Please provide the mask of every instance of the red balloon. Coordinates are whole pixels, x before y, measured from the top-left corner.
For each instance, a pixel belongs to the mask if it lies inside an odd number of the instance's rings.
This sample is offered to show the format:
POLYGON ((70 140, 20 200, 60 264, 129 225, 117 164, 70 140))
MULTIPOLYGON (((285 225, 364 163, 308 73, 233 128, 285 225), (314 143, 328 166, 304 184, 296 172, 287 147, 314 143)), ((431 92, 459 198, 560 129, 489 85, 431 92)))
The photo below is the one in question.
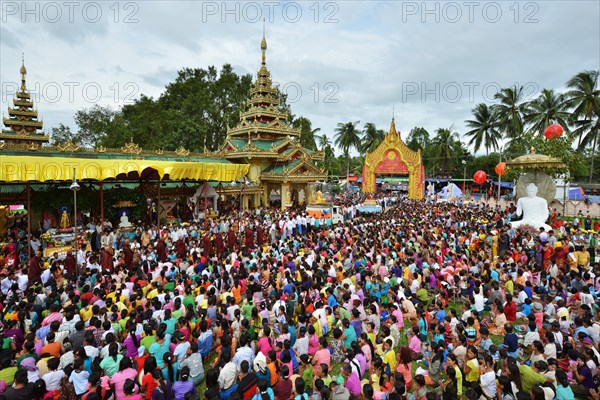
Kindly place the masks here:
POLYGON ((555 139, 563 135, 563 127, 559 124, 552 124, 545 129, 544 133, 545 139, 550 140, 555 139))
POLYGON ((476 172, 473 177, 473 181, 477 184, 483 184, 486 180, 487 176, 486 172, 480 170, 476 172))
POLYGON ((496 174, 499 176, 503 176, 506 172, 506 163, 504 162, 500 162, 500 163, 496 165, 495 170, 496 174))

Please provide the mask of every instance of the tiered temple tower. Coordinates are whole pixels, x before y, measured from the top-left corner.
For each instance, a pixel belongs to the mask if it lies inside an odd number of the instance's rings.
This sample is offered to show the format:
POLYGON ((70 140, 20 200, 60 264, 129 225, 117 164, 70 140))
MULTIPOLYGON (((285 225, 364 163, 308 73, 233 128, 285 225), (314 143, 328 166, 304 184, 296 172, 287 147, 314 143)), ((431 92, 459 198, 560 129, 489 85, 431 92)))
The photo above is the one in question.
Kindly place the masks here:
POLYGON ((312 198, 313 185, 316 181, 326 179, 327 172, 313 163, 324 158, 323 152, 304 148, 299 141, 301 129, 291 127, 289 123, 289 112, 281 107, 280 100, 281 96, 278 88, 273 86, 271 74, 266 65, 267 42, 264 34, 261 42, 262 60, 256 81, 250 92, 246 111, 240 113, 240 123, 235 127, 228 130, 227 139, 221 151, 222 155, 229 160, 251 164, 248 180, 261 189, 253 193, 252 206, 268 205, 272 192, 280 194, 283 208, 295 202, 306 203, 312 198))
POLYGON ((31 95, 26 86, 26 79, 27 71, 23 61, 20 71, 21 77, 21 83, 20 88, 13 100, 14 108, 8 107, 9 118, 3 118, 3 124, 9 129, 0 131, 0 147, 21 147, 31 149, 36 149, 49 142, 49 136, 42 132, 43 121, 38 119, 38 111, 33 108, 34 104, 31 99, 31 95))

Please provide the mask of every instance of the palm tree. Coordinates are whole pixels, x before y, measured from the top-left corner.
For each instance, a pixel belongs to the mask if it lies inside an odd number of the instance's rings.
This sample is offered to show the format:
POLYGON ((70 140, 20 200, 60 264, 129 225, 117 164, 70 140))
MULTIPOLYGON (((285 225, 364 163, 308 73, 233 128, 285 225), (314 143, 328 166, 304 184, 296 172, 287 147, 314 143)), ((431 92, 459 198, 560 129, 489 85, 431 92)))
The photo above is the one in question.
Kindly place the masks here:
POLYGON ((554 90, 543 89, 540 95, 535 99, 529 103, 523 120, 530 125, 529 130, 537 133, 543 135, 545 128, 552 124, 557 123, 567 129, 568 127, 568 119, 571 114, 567 111, 568 105, 564 94, 555 93, 554 90))
POLYGON ((573 108, 572 114, 579 128, 572 133, 579 137, 578 146, 578 150, 582 150, 586 145, 593 140, 597 132, 592 131, 594 117, 598 118, 598 110, 600 99, 600 88, 598 87, 599 71, 583 71, 574 76, 567 82, 567 86, 570 90, 565 94, 568 100, 568 105, 573 108))
POLYGON ((351 148, 359 149, 361 144, 360 131, 356 128, 360 121, 355 121, 357 122, 338 123, 337 127, 335 131, 336 133, 335 144, 340 147, 343 152, 344 157, 347 161, 347 176, 349 176, 350 164, 350 157, 349 153, 351 148))
POLYGON ((453 158, 453 154, 456 154, 457 144, 460 145, 459 134, 453 130, 453 125, 449 128, 439 128, 435 130, 436 135, 433 139, 432 142, 434 153, 439 157, 441 170, 444 172, 449 172, 451 159, 453 158))
POLYGON ((318 143, 318 147, 323 150, 324 149, 329 146, 331 146, 331 142, 326 134, 324 134, 316 136, 318 143))
POLYGON ((369 153, 375 150, 383 140, 385 136, 385 132, 381 129, 377 129, 374 123, 365 123, 362 133, 364 134, 360 147, 360 151, 364 153, 369 153))
POLYGON ((590 143, 592 144, 591 155, 591 161, 589 181, 592 182, 594 166, 594 159, 597 142, 600 135, 600 90, 599 85, 600 71, 582 71, 570 79, 567 83, 567 87, 571 89, 566 94, 570 106, 573 107, 572 115, 574 120, 573 123, 577 128, 573 131, 573 135, 579 137, 578 146, 578 150, 581 151, 590 143))
POLYGON ((509 140, 509 145, 516 144, 520 140, 524 130, 523 117, 526 108, 526 104, 523 100, 523 86, 516 86, 502 89, 494 97, 500 102, 492 106, 492 110, 497 116, 499 130, 504 133, 509 140))
POLYGON ((498 143, 501 138, 501 134, 498 130, 498 121, 496 116, 491 109, 484 103, 479 103, 472 111, 474 119, 465 121, 467 126, 473 129, 465 133, 465 135, 471 138, 468 144, 474 146, 474 151, 476 152, 481 148, 482 144, 486 151, 486 156, 489 156, 490 149, 495 150, 498 148, 498 143))

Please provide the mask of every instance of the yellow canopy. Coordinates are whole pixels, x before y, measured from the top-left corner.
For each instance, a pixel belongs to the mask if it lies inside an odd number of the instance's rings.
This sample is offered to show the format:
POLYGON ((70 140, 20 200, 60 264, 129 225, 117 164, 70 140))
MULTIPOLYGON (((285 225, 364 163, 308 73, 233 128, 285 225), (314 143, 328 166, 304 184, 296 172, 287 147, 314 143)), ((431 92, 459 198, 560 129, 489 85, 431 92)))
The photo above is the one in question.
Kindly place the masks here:
POLYGON ((0 155, 0 182, 55 181, 67 181, 73 179, 73 169, 76 168, 77 179, 89 179, 101 181, 107 179, 115 178, 119 175, 131 172, 136 172, 141 175, 143 171, 149 168, 156 170, 161 178, 168 173, 170 180, 181 180, 186 179, 195 180, 228 181, 236 180, 247 174, 249 169, 249 164, 236 164, 213 162, 189 162, 146 160, 116 159, 98 159, 38 156, 16 156, 0 155))

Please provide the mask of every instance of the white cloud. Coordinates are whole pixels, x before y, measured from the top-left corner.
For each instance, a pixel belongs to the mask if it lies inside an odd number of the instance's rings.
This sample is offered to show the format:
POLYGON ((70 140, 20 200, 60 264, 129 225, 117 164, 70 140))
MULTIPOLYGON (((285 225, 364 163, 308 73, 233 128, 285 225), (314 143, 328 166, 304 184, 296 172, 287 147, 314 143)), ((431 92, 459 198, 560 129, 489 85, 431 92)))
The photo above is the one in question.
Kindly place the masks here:
POLYGON ((232 64, 238 73, 255 73, 260 63, 260 41, 262 34, 262 17, 267 17, 268 63, 274 79, 290 90, 290 95, 302 92, 302 96, 292 104, 293 114, 306 116, 332 138, 337 122, 355 121, 372 122, 387 130, 394 107, 397 126, 405 137, 413 126, 423 126, 430 131, 452 125, 461 133, 475 104, 493 96, 495 88, 509 86, 516 82, 530 85, 532 95, 543 88, 561 89, 570 77, 582 69, 600 69, 600 5, 595 1, 481 2, 470 12, 465 2, 280 2, 270 16, 265 2, 213 2, 169 1, 102 3, 102 17, 94 23, 94 6, 81 3, 69 21, 66 8, 60 21, 50 22, 54 15, 40 9, 39 19, 18 9, 22 3, 2 1, 0 37, 0 80, 2 84, 2 109, 5 113, 13 84, 18 82, 21 52, 25 52, 29 86, 41 92, 40 111, 44 116, 47 130, 62 122, 74 127, 72 116, 75 112, 96 102, 115 107, 140 95, 158 96, 181 68, 232 64), (257 17, 255 7, 249 4, 262 4, 261 16, 257 17), (293 23, 298 4, 303 14, 293 23), (498 7, 503 14, 493 23, 498 7), (87 15, 81 11, 87 5, 87 15))

